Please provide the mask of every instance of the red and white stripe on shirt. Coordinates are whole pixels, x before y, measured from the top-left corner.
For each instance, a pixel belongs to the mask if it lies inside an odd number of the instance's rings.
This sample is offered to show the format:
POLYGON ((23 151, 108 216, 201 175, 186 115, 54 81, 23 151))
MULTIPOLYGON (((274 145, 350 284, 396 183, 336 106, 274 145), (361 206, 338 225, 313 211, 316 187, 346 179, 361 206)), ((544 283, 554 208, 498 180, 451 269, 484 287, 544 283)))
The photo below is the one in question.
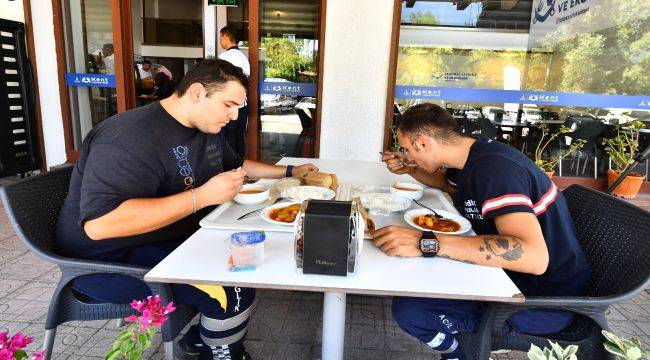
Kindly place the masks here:
POLYGON ((482 207, 482 216, 484 217, 491 212, 509 206, 526 206, 532 208, 536 216, 543 214, 556 199, 560 190, 553 183, 549 189, 534 205, 528 195, 520 194, 507 194, 485 201, 482 207))

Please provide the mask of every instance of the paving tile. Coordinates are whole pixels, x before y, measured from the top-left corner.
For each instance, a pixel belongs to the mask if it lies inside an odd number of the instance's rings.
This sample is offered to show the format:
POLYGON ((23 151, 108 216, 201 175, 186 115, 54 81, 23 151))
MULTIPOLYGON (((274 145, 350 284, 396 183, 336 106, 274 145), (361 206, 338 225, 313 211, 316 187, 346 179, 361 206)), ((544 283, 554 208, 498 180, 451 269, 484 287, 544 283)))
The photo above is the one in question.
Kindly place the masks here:
POLYGON ((49 282, 34 281, 30 281, 32 282, 27 282, 22 286, 7 296, 8 298, 29 300, 38 299, 50 301, 53 293, 57 285, 49 282))
POLYGON ((29 282, 24 280, 10 279, 0 279, 0 299, 7 297, 15 291, 27 284, 29 282))
MULTIPOLYGON (((634 323, 637 327, 641 329, 644 334, 650 336, 650 321, 636 321, 638 322, 634 322, 634 323)), ((646 344, 646 345, 650 345, 650 344, 646 344)))

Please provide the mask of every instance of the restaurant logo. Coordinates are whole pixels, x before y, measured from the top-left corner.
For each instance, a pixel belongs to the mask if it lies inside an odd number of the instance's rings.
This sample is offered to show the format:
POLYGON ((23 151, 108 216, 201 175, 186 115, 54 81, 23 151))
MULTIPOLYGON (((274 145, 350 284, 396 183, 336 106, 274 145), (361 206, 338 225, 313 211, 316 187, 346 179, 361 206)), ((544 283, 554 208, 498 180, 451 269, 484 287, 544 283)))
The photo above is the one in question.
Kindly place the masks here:
POLYGON ((522 93, 522 95, 520 99, 519 98, 520 101, 535 102, 553 104, 559 103, 560 99, 558 95, 549 95, 541 93, 534 94, 530 94, 522 93))
POLYGON ((555 14, 555 0, 539 0, 537 5, 535 11, 533 22, 534 23, 540 22, 541 23, 545 22, 549 17, 555 14))
POLYGON ((441 90, 435 90, 424 88, 405 88, 402 94, 405 98, 416 99, 428 99, 441 98, 442 94, 441 90))
MULTIPOLYGON (((589 0, 566 0, 556 5, 556 0, 539 0, 534 13, 533 24, 540 23, 544 23, 549 17, 553 17, 557 11, 558 14, 569 12, 568 11, 578 6, 585 4, 589 0)), ((589 11, 589 6, 578 11, 576 11, 566 16, 558 17, 555 22, 558 24, 583 14, 589 11)))

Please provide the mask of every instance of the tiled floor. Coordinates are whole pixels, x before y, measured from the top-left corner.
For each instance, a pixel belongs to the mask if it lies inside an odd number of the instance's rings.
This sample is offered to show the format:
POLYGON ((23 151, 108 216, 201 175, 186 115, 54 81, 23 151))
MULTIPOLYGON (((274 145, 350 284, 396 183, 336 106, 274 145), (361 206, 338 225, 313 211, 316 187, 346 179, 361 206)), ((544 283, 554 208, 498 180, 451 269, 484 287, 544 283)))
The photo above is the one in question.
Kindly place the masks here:
MULTIPOLYGON (((4 210, 0 210, 0 329, 7 329, 12 333, 20 331, 36 338, 30 349, 36 349, 41 346, 44 332, 44 323, 50 299, 60 275, 57 268, 31 254, 18 240, 7 220, 4 210)), ((317 293, 264 290, 258 292, 258 304, 251 320, 246 346, 254 359, 320 359, 320 350, 322 294, 317 293)), ((404 359, 412 360, 437 358, 426 348, 400 330, 393 321, 390 312, 390 298, 363 296, 348 296, 345 359, 404 359)), ((53 359, 100 359, 109 349, 119 330, 114 321, 68 323, 58 327, 53 359)), ((626 337, 637 336, 645 345, 650 345, 650 292, 647 290, 633 299, 610 309, 608 319, 615 332, 626 337)), ((163 359, 162 347, 159 339, 145 357, 149 359, 163 359)), ((499 359, 526 359, 525 354, 514 352, 506 355, 494 356, 499 359)))

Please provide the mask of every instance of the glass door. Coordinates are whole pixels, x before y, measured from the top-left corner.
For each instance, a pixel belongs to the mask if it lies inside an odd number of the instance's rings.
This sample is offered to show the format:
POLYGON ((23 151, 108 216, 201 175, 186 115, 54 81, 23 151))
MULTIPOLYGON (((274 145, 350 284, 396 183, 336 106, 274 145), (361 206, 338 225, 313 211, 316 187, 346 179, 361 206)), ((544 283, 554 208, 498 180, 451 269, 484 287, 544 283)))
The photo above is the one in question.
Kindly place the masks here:
POLYGON ((107 118, 117 113, 117 97, 115 73, 115 47, 113 33, 111 0, 72 0, 60 2, 62 6, 66 67, 66 86, 70 104, 71 130, 73 148, 68 150, 78 151, 84 138, 92 128, 107 118))
POLYGON ((316 129, 317 87, 319 71, 320 0, 259 0, 259 7, 259 125, 258 158, 261 162, 274 163, 284 157, 315 157, 316 129))

